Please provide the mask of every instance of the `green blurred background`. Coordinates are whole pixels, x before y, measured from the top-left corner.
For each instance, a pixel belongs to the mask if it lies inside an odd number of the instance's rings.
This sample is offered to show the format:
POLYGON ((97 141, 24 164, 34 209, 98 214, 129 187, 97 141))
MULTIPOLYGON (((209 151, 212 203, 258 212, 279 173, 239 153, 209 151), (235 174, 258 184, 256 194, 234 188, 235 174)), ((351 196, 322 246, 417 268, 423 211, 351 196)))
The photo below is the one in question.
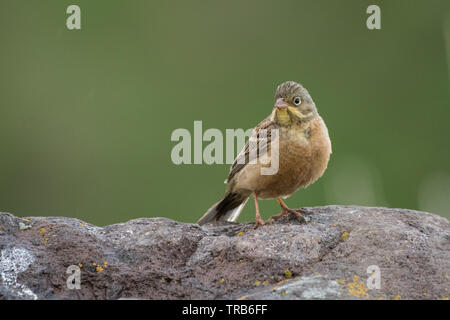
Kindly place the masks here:
MULTIPOLYGON (((70 216, 100 225, 122 222, 133 218, 161 216, 192 223, 223 194, 229 165, 173 165, 170 151, 176 143, 170 140, 172 130, 183 127, 193 132, 193 120, 203 120, 203 129, 251 128, 271 112, 275 87, 285 80, 298 80, 310 91, 329 129, 333 150, 329 168, 321 179, 307 189, 299 191, 286 202, 292 207, 334 204, 352 204, 419 209, 450 217, 449 83, 450 43, 450 1, 381 1, 369 0, 247 1, 227 0, 153 1, 48 0, 34 1, 0 0, 0 209, 21 216, 70 216), (66 27, 66 7, 74 3, 81 7, 82 29, 70 31, 66 27), (381 6, 381 30, 368 31, 366 9, 371 3, 381 6)), ((280 210, 274 200, 261 202, 262 216, 266 218, 280 210)), ((254 204, 249 201, 239 221, 254 220, 254 204)))

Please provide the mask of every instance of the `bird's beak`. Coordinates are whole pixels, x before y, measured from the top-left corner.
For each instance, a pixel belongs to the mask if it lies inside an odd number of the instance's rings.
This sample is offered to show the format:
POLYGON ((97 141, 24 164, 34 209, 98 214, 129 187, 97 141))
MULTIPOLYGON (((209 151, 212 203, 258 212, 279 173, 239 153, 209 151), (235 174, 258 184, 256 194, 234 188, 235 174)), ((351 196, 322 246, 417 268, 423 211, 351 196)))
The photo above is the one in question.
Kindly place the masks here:
POLYGON ((276 101, 274 106, 278 109, 280 110, 283 109, 287 109, 289 106, 289 104, 284 101, 283 98, 278 98, 276 101))

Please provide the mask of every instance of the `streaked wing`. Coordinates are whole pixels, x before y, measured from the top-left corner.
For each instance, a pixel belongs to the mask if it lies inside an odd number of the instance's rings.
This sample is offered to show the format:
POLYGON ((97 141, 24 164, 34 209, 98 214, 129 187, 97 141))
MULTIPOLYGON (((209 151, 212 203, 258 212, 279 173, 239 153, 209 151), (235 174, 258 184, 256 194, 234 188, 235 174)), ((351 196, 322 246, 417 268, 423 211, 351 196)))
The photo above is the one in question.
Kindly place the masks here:
POLYGON ((234 161, 231 167, 229 175, 226 182, 228 182, 250 162, 256 158, 259 158, 263 156, 268 152, 270 152, 271 142, 271 129, 276 129, 277 127, 275 123, 271 121, 269 116, 256 126, 253 134, 246 143, 244 147, 238 155, 234 161))

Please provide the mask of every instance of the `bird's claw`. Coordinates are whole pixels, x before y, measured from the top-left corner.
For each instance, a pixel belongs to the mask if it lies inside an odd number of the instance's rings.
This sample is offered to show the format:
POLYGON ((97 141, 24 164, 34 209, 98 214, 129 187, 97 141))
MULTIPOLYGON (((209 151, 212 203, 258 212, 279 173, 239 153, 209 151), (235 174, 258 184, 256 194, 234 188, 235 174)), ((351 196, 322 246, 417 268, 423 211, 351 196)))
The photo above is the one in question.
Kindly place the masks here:
POLYGON ((257 218, 255 222, 255 224, 253 228, 253 229, 257 229, 259 225, 263 226, 267 223, 261 218, 257 218))
POLYGON ((314 212, 305 209, 303 208, 298 208, 296 209, 290 209, 294 211, 295 211, 304 215, 310 215, 314 212))
POLYGON ((283 210, 280 214, 272 216, 268 219, 267 223, 272 223, 276 220, 277 220, 283 216, 288 214, 291 213, 295 215, 298 219, 307 224, 311 221, 311 217, 305 217, 302 215, 309 215, 313 213, 308 211, 302 208, 298 208, 300 209, 289 209, 283 210))

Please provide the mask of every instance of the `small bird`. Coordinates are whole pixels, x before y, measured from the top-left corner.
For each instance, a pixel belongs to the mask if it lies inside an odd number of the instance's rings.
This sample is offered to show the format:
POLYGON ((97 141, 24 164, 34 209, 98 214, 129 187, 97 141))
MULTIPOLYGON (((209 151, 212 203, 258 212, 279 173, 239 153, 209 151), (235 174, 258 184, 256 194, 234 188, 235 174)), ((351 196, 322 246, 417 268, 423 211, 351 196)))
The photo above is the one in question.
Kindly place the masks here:
POLYGON ((258 204, 258 199, 264 199, 275 198, 281 206, 281 213, 273 216, 268 220, 276 220, 289 213, 296 215, 302 221, 306 221, 302 214, 308 213, 303 209, 289 209, 281 198, 287 198, 300 188, 308 186, 321 177, 326 169, 332 150, 327 128, 307 90, 301 85, 293 81, 287 81, 278 86, 275 95, 275 103, 272 113, 255 127, 252 135, 234 161, 228 174, 226 193, 223 198, 212 206, 201 218, 198 222, 199 226, 212 221, 226 221, 235 222, 251 194, 254 198, 256 211, 255 228, 266 223, 260 216, 258 204), (262 174, 262 169, 270 167, 272 163, 267 163, 267 158, 274 159, 272 154, 278 151, 278 170, 273 174, 262 174), (272 140, 275 135, 278 140, 278 149, 272 147, 272 140), (267 148, 260 148, 261 144, 267 148))

